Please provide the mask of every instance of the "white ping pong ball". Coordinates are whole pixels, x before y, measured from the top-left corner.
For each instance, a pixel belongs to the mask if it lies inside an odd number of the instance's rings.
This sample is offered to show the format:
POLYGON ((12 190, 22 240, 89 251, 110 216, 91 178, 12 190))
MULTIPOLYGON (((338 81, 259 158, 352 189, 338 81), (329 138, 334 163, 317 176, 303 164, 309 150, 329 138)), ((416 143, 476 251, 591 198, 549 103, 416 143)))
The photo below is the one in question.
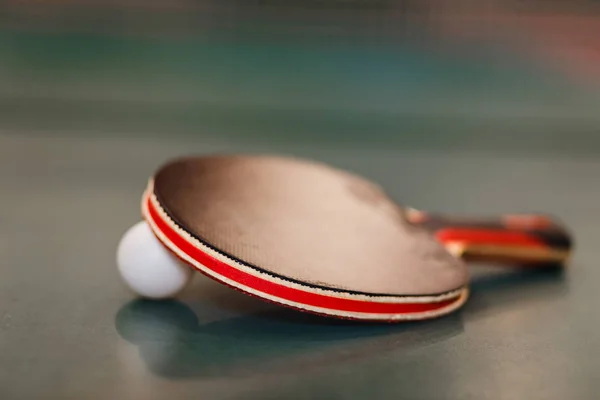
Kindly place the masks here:
POLYGON ((165 299, 174 297, 185 288, 192 278, 192 269, 165 248, 156 237, 149 226, 145 221, 141 221, 127 230, 119 243, 117 253, 117 263, 119 271, 123 280, 131 290, 141 297, 151 299, 165 299))

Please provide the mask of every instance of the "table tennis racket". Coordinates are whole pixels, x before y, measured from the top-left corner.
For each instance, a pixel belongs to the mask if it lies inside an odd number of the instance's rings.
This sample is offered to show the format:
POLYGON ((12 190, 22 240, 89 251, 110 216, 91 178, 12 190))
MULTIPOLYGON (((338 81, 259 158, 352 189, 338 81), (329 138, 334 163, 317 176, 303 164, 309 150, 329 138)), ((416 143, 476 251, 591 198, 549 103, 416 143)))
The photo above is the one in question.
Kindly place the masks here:
POLYGON ((503 220, 476 222, 437 216, 400 206, 377 185, 359 176, 323 164, 301 159, 253 155, 223 155, 176 159, 161 167, 149 181, 142 199, 144 221, 128 231, 120 242, 117 259, 122 276, 132 289, 143 297, 162 298, 175 295, 189 280, 191 267, 222 283, 247 294, 298 310, 339 318, 366 320, 399 321, 439 317, 462 307, 468 296, 469 273, 464 261, 471 258, 518 262, 525 261, 529 264, 565 261, 570 251, 570 240, 565 230, 547 217, 509 218, 503 220))

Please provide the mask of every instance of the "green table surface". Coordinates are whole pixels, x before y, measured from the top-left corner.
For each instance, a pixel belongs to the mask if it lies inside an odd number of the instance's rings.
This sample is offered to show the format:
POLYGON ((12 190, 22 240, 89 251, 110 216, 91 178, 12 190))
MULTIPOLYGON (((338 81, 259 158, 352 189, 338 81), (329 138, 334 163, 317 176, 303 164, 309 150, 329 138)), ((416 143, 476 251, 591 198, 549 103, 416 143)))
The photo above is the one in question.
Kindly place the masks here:
POLYGON ((592 90, 537 73, 534 67, 507 66, 496 71, 455 61, 431 62, 431 54, 354 47, 325 54, 315 47, 245 46, 135 44, 100 40, 10 34, 1 36, 0 148, 0 398, 5 399, 427 399, 596 399, 600 380, 599 292, 600 148, 599 95, 592 90), (437 320, 396 325, 369 325, 337 322, 308 316, 269 305, 223 287, 199 275, 177 302, 138 302, 121 283, 115 265, 115 248, 122 233, 140 218, 139 201, 147 179, 159 164, 174 156, 217 152, 267 152, 312 158, 360 173, 382 184, 400 203, 441 212, 483 215, 511 212, 545 212, 558 215, 574 231, 577 249, 566 273, 508 271, 488 266, 475 265, 472 298, 459 313, 437 320))

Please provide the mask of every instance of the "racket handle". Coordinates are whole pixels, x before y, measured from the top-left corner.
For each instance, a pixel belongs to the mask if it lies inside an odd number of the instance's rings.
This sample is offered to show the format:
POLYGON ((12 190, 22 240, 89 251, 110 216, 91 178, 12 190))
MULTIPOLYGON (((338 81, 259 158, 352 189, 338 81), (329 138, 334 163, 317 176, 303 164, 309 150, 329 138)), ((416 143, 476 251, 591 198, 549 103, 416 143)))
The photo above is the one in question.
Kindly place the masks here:
POLYGON ((439 241, 443 243, 450 252, 468 261, 535 266, 555 266, 567 263, 573 245, 571 235, 553 218, 543 215, 507 215, 499 218, 479 219, 470 219, 446 217, 426 213, 418 210, 410 209, 407 213, 408 220, 413 224, 424 227, 433 232, 439 241))

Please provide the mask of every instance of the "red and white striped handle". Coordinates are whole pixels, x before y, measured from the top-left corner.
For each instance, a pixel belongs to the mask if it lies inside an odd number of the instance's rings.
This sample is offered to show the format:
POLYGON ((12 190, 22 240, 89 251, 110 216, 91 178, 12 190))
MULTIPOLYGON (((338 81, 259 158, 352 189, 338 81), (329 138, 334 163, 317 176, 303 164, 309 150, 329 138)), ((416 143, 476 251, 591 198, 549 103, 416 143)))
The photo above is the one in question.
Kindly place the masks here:
POLYGON ((439 241, 443 243, 450 252, 468 261, 488 262, 521 265, 534 265, 545 266, 565 264, 570 255, 573 244, 571 236, 561 224, 552 218, 544 215, 507 215, 502 217, 485 219, 449 217, 431 214, 410 208, 407 213, 408 220, 412 223, 424 227, 433 232, 439 241))

